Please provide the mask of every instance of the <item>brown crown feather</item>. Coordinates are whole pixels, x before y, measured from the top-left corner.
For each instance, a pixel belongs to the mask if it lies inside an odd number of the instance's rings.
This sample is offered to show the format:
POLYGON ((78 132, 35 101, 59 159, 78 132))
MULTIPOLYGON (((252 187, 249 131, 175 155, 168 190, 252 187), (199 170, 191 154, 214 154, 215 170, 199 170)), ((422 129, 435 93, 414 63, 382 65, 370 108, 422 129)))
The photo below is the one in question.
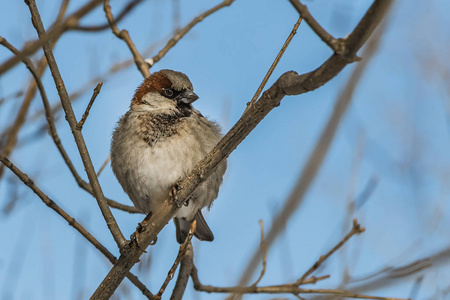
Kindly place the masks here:
POLYGON ((144 79, 143 83, 138 87, 132 100, 132 104, 143 104, 142 99, 146 94, 151 92, 162 93, 163 89, 172 87, 171 81, 161 72, 156 72, 144 79))

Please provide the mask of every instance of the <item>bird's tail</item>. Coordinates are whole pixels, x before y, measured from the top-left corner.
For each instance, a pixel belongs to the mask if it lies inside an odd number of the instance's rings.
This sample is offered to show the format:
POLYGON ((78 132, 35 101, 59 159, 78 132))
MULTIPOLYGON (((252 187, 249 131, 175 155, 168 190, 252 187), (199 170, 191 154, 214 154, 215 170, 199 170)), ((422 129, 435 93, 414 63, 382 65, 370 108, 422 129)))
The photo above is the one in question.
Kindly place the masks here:
MULTIPOLYGON (((194 217, 194 220, 196 220, 196 230, 194 236, 203 241, 213 241, 214 236, 211 230, 207 224, 200 210, 199 210, 194 217)), ((192 221, 188 221, 183 218, 173 218, 176 226, 176 238, 178 243, 182 244, 185 240, 189 232, 192 221)))

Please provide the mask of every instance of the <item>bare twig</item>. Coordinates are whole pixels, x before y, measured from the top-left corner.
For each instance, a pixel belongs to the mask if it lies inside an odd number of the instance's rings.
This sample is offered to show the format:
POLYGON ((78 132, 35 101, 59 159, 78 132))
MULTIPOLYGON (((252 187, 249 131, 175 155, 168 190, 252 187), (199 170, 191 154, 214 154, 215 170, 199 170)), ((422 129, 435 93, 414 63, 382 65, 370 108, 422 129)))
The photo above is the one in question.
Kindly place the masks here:
POLYGON ((186 252, 192 238, 196 229, 196 221, 194 220, 191 224, 190 230, 188 235, 186 239, 182 245, 180 245, 179 251, 177 256, 170 270, 169 271, 167 276, 160 289, 156 295, 154 297, 155 300, 157 300, 161 299, 162 295, 170 281, 173 277, 176 270, 181 260, 186 252))
POLYGON ((183 296, 185 290, 192 270, 193 264, 193 248, 191 243, 188 244, 186 252, 182 258, 180 264, 180 268, 176 283, 172 294, 170 300, 181 300, 183 296))
POLYGON ((98 83, 94 90, 93 94, 87 107, 86 108, 85 112, 82 117, 80 121, 77 124, 77 129, 81 131, 84 124, 89 114, 91 108, 96 98, 100 92, 101 88, 103 84, 101 81, 100 83, 98 83))
POLYGON ((275 59, 265 76, 253 97, 249 103, 247 103, 247 106, 250 106, 254 104, 259 97, 268 80, 272 74, 284 53, 294 36, 297 32, 299 26, 300 26, 302 19, 302 17, 299 17, 292 30, 275 59))
POLYGON ((260 225, 261 237, 260 248, 262 255, 262 264, 263 268, 262 269, 259 277, 256 281, 256 282, 251 285, 253 286, 257 286, 258 284, 262 279, 266 271, 267 263, 267 248, 265 244, 264 237, 264 225, 263 220, 259 220, 260 225))
MULTIPOLYGON (((49 66, 65 112, 66 114, 66 118, 70 126, 88 177, 99 206, 108 226, 120 250, 127 245, 127 242, 119 228, 109 208, 104 196, 93 166, 81 131, 77 130, 77 122, 65 86, 55 59, 47 41, 43 45, 44 52, 49 66)), ((28 5, 32 18, 32 20, 40 39, 45 40, 47 39, 45 30, 43 25, 36 5, 35 0, 27 0, 26 3, 28 5)))
POLYGON ((346 65, 352 61, 349 57, 354 57, 356 53, 373 32, 386 12, 388 7, 392 0, 376 0, 369 9, 355 29, 346 40, 346 46, 349 52, 345 57, 334 53, 320 68, 306 74, 300 75, 292 71, 284 73, 260 98, 240 119, 207 156, 193 169, 189 175, 178 184, 177 201, 171 194, 154 214, 146 217, 147 222, 139 230, 139 244, 133 239, 128 248, 123 251, 118 261, 108 274, 92 296, 92 299, 108 299, 120 284, 124 276, 139 259, 146 247, 157 238, 158 234, 200 183, 207 179, 222 160, 229 156, 232 152, 272 109, 280 105, 282 99, 287 95, 296 95, 305 93, 316 89, 335 77, 346 65))
MULTIPOLYGON (((112 254, 94 237, 80 224, 72 217, 68 214, 35 185, 35 184, 28 176, 20 170, 2 154, 0 152, 0 161, 8 168, 27 186, 50 208, 67 221, 69 225, 75 229, 106 257, 113 264, 117 262, 117 258, 112 254)), ((147 289, 143 283, 141 283, 137 277, 131 273, 128 273, 126 276, 147 298, 152 299, 153 296, 151 292, 147 289)))
POLYGON ((314 19, 305 5, 301 4, 299 0, 289 0, 294 7, 305 21, 310 27, 321 39, 324 42, 337 54, 344 54, 345 48, 345 42, 341 39, 336 39, 331 35, 314 19))
POLYGON ((97 177, 101 176, 100 175, 103 171, 109 162, 111 158, 111 155, 108 155, 108 156, 105 160, 101 167, 100 168, 97 173, 97 177))
MULTIPOLYGON (((118 23, 126 16, 136 7, 141 3, 144 1, 142 0, 133 0, 128 3, 120 12, 115 19, 115 22, 118 23)), ((79 25, 72 28, 72 30, 76 31, 91 32, 95 32, 104 30, 110 28, 109 22, 101 25, 95 25, 87 26, 79 25)))
POLYGON ((187 25, 182 29, 175 34, 167 43, 163 49, 158 52, 158 54, 154 56, 150 59, 145 60, 151 67, 157 62, 172 48, 176 45, 178 41, 184 37, 195 25, 201 22, 205 18, 224 7, 231 5, 235 0, 224 0, 224 1, 196 17, 187 25))
POLYGON ((358 224, 356 219, 354 219, 352 228, 348 234, 334 247, 326 254, 321 256, 317 262, 306 272, 299 278, 295 284, 298 285, 302 284, 306 278, 310 275, 321 266, 324 261, 344 245, 353 235, 362 233, 365 229, 360 227, 360 225, 358 224))
POLYGON ((314 284, 318 282, 323 280, 331 278, 330 277, 330 275, 325 275, 318 277, 312 276, 308 278, 303 281, 298 285, 314 284))
POLYGON ((355 198, 353 202, 354 202, 355 209, 361 209, 361 208, 367 201, 373 193, 378 185, 379 179, 376 175, 372 175, 361 193, 356 197, 355 198))
POLYGON ((119 30, 114 20, 109 3, 109 0, 104 0, 104 8, 105 14, 112 31, 118 38, 123 40, 127 45, 133 56, 136 65, 138 69, 144 77, 148 77, 150 74, 149 69, 149 65, 144 60, 131 39, 127 30, 119 30))
POLYGON ((336 297, 342 297, 360 299, 396 300, 405 300, 398 298, 381 297, 357 294, 346 290, 324 289, 304 289, 300 288, 294 284, 276 285, 259 287, 255 286, 243 287, 217 287, 208 285, 204 285, 199 281, 198 272, 195 266, 193 266, 191 274, 194 283, 194 287, 196 290, 210 293, 227 293, 250 294, 260 294, 258 293, 276 294, 287 293, 296 295, 301 294, 313 294, 332 295, 336 297))

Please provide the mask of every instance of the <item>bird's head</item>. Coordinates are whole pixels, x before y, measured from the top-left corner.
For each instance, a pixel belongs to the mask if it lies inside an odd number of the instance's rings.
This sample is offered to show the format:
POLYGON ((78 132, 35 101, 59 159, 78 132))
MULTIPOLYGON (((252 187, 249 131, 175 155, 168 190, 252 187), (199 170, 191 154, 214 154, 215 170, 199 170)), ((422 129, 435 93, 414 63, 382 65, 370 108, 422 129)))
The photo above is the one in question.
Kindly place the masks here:
POLYGON ((143 83, 137 89, 131 103, 131 109, 136 110, 147 110, 151 111, 158 110, 162 111, 180 109, 188 109, 192 108, 191 103, 198 99, 198 96, 194 93, 192 84, 187 76, 180 72, 165 69, 154 73, 145 79, 143 83))

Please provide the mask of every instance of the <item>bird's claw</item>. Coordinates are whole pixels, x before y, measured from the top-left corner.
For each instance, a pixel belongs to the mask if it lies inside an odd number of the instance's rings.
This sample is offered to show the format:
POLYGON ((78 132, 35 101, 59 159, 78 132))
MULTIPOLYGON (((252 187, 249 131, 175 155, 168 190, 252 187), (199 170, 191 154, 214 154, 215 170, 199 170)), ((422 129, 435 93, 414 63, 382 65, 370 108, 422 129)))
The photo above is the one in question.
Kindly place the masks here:
POLYGON ((175 183, 172 188, 170 193, 174 200, 178 208, 181 208, 182 204, 181 206, 178 202, 178 198, 177 194, 178 188, 179 187, 177 183, 175 183))

